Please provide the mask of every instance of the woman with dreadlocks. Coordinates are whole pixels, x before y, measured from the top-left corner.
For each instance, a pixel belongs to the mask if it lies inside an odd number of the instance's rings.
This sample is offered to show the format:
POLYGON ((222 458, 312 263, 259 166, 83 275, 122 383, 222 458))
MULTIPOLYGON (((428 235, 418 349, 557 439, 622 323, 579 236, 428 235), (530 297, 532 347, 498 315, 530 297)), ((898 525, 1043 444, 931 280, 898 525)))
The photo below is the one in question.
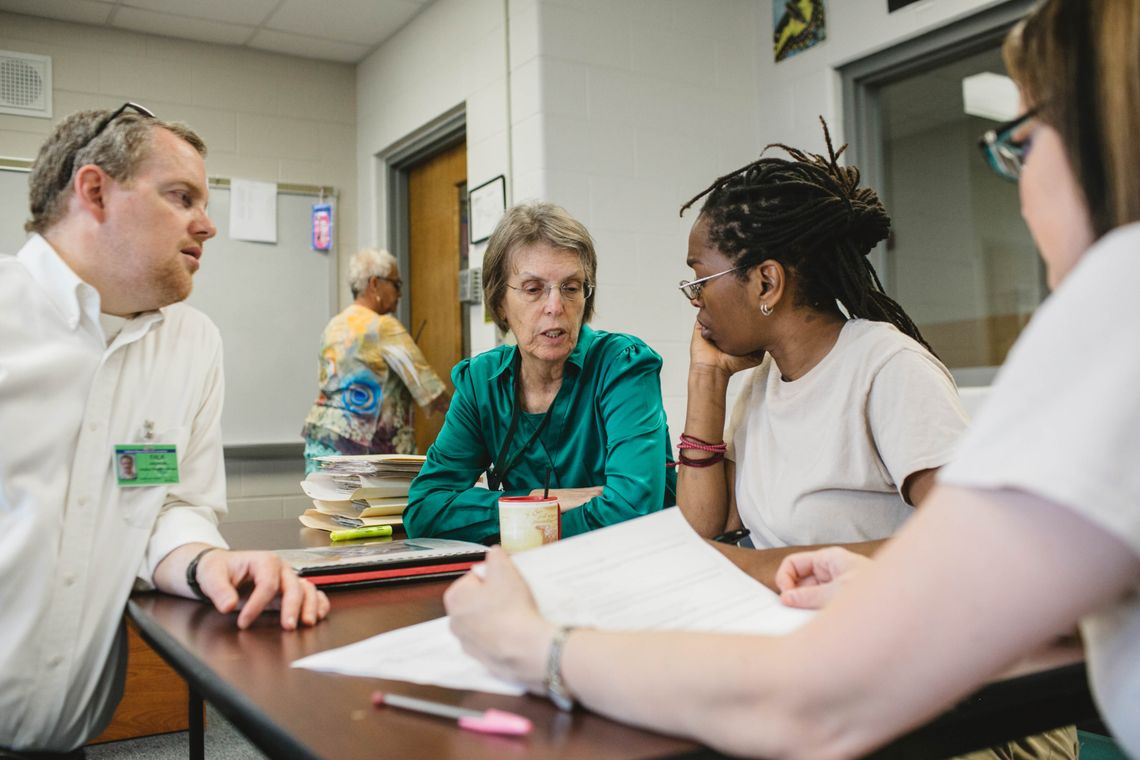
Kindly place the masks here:
MULTIPOLYGON (((704 197, 704 205, 690 232, 687 261, 696 278, 681 283, 681 290, 699 310, 691 343, 687 416, 681 446, 678 503, 697 532, 709 538, 744 523, 758 549, 844 543, 868 552, 896 530, 930 489, 936 469, 950 460, 967 421, 950 374, 935 357, 902 307, 884 293, 866 254, 889 233, 890 218, 873 190, 860 186, 857 168, 840 166, 825 125, 826 157, 779 145, 791 158, 766 156, 718 180, 683 207, 682 212, 704 197), (725 433, 726 393, 731 375, 755 366, 744 382, 725 433)), ((783 551, 733 558, 770 585, 783 551)))

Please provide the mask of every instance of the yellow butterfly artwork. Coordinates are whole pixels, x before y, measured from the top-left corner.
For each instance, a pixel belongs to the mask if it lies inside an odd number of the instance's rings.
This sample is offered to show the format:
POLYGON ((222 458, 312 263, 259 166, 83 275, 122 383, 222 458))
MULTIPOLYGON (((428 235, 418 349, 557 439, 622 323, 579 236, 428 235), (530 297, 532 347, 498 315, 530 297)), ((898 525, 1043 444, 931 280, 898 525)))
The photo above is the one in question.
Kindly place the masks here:
POLYGON ((779 0, 773 0, 773 52, 777 62, 809 48, 826 38, 826 29, 824 0, 784 0, 782 7, 779 0))

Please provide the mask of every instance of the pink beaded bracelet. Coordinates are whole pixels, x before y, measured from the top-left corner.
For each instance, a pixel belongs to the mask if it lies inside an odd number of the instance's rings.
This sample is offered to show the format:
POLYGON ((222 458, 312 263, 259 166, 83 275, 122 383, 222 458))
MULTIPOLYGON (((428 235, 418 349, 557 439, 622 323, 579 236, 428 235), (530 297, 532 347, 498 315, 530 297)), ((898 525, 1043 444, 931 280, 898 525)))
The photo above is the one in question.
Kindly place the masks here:
POLYGON ((687 449, 698 450, 714 453, 718 453, 722 454, 726 452, 727 448, 725 441, 714 444, 682 433, 678 445, 678 449, 682 451, 687 449))

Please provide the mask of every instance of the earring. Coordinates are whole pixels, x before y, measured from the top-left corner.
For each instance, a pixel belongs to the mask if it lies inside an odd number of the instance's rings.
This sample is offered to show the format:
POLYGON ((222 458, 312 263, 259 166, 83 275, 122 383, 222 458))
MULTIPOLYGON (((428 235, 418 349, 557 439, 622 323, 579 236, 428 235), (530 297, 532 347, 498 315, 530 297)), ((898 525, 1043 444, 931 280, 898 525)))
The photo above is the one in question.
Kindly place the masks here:
POLYGON ((760 310, 763 316, 768 317, 773 313, 773 308, 767 303, 765 302, 760 304, 760 310))

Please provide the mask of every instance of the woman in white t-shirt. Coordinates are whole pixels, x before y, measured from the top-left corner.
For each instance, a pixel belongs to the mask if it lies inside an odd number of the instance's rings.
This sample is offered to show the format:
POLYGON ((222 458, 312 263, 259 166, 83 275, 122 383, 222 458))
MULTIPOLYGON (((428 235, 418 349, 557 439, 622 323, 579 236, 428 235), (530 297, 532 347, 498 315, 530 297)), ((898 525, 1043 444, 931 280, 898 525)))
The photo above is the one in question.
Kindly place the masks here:
MULTIPOLYGON (((1140 758, 1140 408, 1140 313, 1133 296, 1140 280, 1140 51, 1140 0, 1046 0, 1006 42, 1007 65, 1023 90, 1024 117, 988 136, 991 160, 1019 178, 1023 211, 1056 289, 1018 341, 957 458, 908 524, 848 581, 827 608, 791 636, 775 637, 674 632, 608 632, 560 627, 541 616, 522 577, 502 550, 491 549, 482 574, 467 574, 445 596, 451 627, 466 650, 501 676, 580 702, 612 718, 699 741, 730 754, 771 757, 858 757, 934 716, 1038 646, 1081 622, 1094 695, 1106 722, 1127 754, 1140 758)), ((840 549, 790 557, 780 576, 792 596, 842 572, 853 555, 840 549)))
MULTIPOLYGON (((867 552, 896 531, 931 487, 935 470, 950 460, 967 423, 952 376, 930 350, 911 318, 884 292, 866 255, 889 233, 890 219, 874 190, 860 186, 857 168, 840 165, 825 126, 828 157, 779 145, 790 157, 767 156, 717 180, 682 209, 706 199, 690 233, 687 260, 696 277, 680 286, 698 312, 691 342, 687 415, 682 437, 677 503, 695 529, 706 538, 745 525, 754 545, 762 549, 836 543, 855 544, 867 552), (728 426, 725 430, 726 395, 730 376, 748 368, 728 426)), ((764 558, 733 557, 760 578, 771 580, 784 552, 765 552, 764 558)))

